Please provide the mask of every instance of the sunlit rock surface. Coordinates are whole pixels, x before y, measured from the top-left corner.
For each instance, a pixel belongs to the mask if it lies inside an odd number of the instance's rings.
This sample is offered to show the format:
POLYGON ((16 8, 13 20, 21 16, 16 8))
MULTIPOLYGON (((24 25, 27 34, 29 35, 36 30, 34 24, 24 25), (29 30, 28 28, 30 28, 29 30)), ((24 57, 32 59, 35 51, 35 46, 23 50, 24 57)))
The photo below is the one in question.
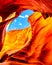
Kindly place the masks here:
MULTIPOLYGON (((52 16, 52 1, 50 0, 39 0, 41 1, 35 0, 14 0, 16 1, 12 0, 0 0, 0 15, 2 18, 2 22, 0 24, 0 65, 52 65, 52 17, 48 17, 51 16, 52 16), (25 9, 30 9, 34 11, 40 11, 35 13, 36 14, 32 14, 29 18, 29 21, 31 25, 32 31, 32 36, 31 40, 29 36, 29 40, 30 39, 29 45, 22 47, 24 48, 19 50, 21 51, 17 51, 17 52, 11 55, 9 54, 8 49, 7 49, 6 49, 6 45, 5 44, 7 44, 9 49, 11 49, 10 44, 9 46, 8 44, 10 43, 6 43, 6 40, 4 44, 4 42, 5 41, 3 41, 5 36, 8 37, 4 34, 6 34, 6 26, 10 20, 14 19, 15 18, 24 10, 27 10, 25 9), (7 20, 6 19, 9 15, 13 13, 13 12, 17 12, 16 13, 15 17, 11 18, 13 19, 7 20), (42 14, 43 14, 46 19, 43 18, 42 14), (5 54, 7 54, 9 55, 5 57, 5 54), (2 49, 5 51, 4 53, 2 50, 2 49), (40 12, 42 13, 39 13, 40 12), (46 18, 47 17, 49 18, 46 18)), ((26 32, 24 36, 26 36, 26 35, 27 34, 26 32)), ((13 51, 13 47, 12 50, 9 51, 13 51)), ((25 38, 23 37, 25 39, 26 41, 26 37, 25 38)), ((28 28, 27 31, 28 33, 28 28)), ((5 40, 7 39, 6 37, 5 40)), ((20 41, 22 40, 21 38, 20 41)), ((23 44, 25 44, 24 42, 23 44)), ((18 48, 16 49, 18 50, 18 48)), ((28 37, 28 34, 27 36, 28 37)))
POLYGON ((28 27, 28 28, 20 30, 14 30, 7 32, 5 38, 3 47, 0 53, 0 57, 4 56, 2 55, 6 53, 6 54, 10 55, 20 50, 27 45, 28 45, 32 37, 32 32, 31 27, 28 27))
POLYGON ((0 53, 0 59, 1 59, 3 55, 8 54, 8 57, 4 59, 6 60, 2 61, 4 62, 0 64, 5 64, 6 63, 8 65, 12 64, 13 65, 52 65, 52 17, 49 17, 45 19, 43 18, 41 13, 37 12, 33 14, 28 18, 28 20, 31 25, 31 27, 21 30, 19 30, 9 31, 6 35, 3 47, 0 53))

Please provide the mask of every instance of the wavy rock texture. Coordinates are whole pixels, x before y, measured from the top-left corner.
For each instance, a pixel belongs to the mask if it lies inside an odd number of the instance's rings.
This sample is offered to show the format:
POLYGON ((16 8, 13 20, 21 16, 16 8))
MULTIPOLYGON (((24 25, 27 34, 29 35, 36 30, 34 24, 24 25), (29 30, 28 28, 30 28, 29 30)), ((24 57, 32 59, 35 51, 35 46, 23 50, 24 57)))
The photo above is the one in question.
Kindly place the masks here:
POLYGON ((7 58, 5 58, 3 63, 6 63, 7 65, 11 65, 9 64, 14 65, 52 65, 52 24, 51 20, 52 22, 52 17, 48 17, 47 19, 44 19, 41 14, 42 13, 37 12, 33 14, 28 18, 28 19, 31 25, 31 27, 23 30, 17 30, 19 31, 14 30, 16 31, 11 31, 6 34, 4 45, 0 53, 1 53, 0 56, 1 58, 2 56, 1 55, 5 54, 2 52, 6 52, 4 53, 8 54, 7 58), (22 46, 24 48, 21 48, 22 46), (18 52, 15 51, 16 49, 17 51, 18 52), (27 44, 25 43, 28 42, 27 44), (20 50, 17 49, 19 49, 20 47, 20 50))
POLYGON ((32 37, 32 31, 30 26, 29 28, 21 30, 14 30, 7 32, 5 37, 4 44, 0 53, 0 58, 4 55, 2 54, 6 54, 5 53, 9 55, 13 54, 14 53, 15 53, 20 50, 24 47, 28 45, 32 37))
POLYGON ((27 1, 23 0, 12 0, 6 1, 8 0, 3 1, 5 0, 0 0, 0 14, 3 18, 4 19, 12 13, 16 11, 16 16, 18 16, 21 12, 22 11, 28 9, 35 10, 33 11, 38 11, 45 14, 50 14, 51 16, 52 12, 52 1, 50 0, 44 0, 46 1, 42 0, 25 0, 27 1), (6 15, 5 16, 5 14, 6 14, 6 15))
POLYGON ((5 32, 3 33, 3 31, 5 27, 8 24, 8 22, 10 22, 11 19, 10 20, 8 19, 8 20, 5 19, 8 17, 9 15, 12 14, 13 12, 16 12, 16 14, 15 17, 12 18, 12 19, 16 18, 23 10, 30 9, 34 11, 38 11, 42 13, 44 17, 47 17, 49 14, 50 16, 52 15, 52 1, 51 0, 46 0, 44 1, 44 0, 41 0, 39 1, 39 0, 27 0, 25 1, 25 0, 9 0, 8 2, 7 0, 4 1, 4 0, 0 0, 0 15, 2 17, 2 23, 0 23, 0 37, 1 39, 0 39, 0 42, 1 44, 0 44, 1 47, 0 49, 2 48, 3 44, 2 43, 3 43, 4 36, 6 35, 4 34, 5 32), (3 34, 3 35, 2 34, 3 34))
POLYGON ((12 0, 8 0, 7 2, 7 0, 3 1, 5 0, 0 0, 0 16, 2 16, 2 22, 0 24, 0 65, 52 65, 52 17, 49 17, 47 16, 51 15, 49 16, 52 16, 52 2, 51 0, 47 0, 43 1, 45 0, 39 0, 41 1, 37 0, 25 0, 27 1, 21 0, 14 0, 16 1, 12 0), (17 31, 13 31, 8 32, 6 35, 6 27, 12 19, 16 18, 23 10, 27 10, 25 9, 30 9, 35 11, 39 11, 40 12, 36 12, 29 17, 28 20, 31 26, 32 27, 23 30, 17 31), (15 16, 13 18, 6 20, 6 19, 9 15, 13 13, 14 12, 16 12, 15 16), (16 34, 18 33, 19 35, 17 37, 17 40, 16 38, 16 34), (18 39, 18 41, 15 45, 15 38, 17 41, 18 39), (43 13, 44 17, 47 17, 45 20, 42 15, 43 13), (12 32, 12 35, 14 36, 10 37, 11 32, 12 32), (22 45, 22 46, 20 45, 21 43, 22 45), (21 34, 22 32, 22 35, 20 35, 21 34), (19 40, 18 38, 19 36, 19 40), (22 39, 21 37, 22 36, 22 39), (10 39, 11 38, 13 39, 10 39), (18 51, 15 51, 16 50, 18 51))

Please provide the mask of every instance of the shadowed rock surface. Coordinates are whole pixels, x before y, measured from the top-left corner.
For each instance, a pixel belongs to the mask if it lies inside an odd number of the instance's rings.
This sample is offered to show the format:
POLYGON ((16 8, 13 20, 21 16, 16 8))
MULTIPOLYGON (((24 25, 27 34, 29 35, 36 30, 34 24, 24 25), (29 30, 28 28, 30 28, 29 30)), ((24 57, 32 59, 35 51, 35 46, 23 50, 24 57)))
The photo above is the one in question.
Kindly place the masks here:
MULTIPOLYGON (((24 0, 16 0, 14 1, 14 0, 9 0, 8 1, 6 0, 4 1, 4 0, 0 0, 0 16, 2 16, 2 22, 0 23, 0 65, 52 65, 52 17, 49 17, 49 16, 52 16, 52 1, 51 0, 46 0, 44 1, 44 0, 39 1, 39 0, 26 0, 25 2, 24 0), (11 55, 9 54, 7 49, 9 47, 9 50, 13 50, 13 48, 12 49, 10 48, 10 45, 8 45, 8 43, 6 43, 8 46, 7 48, 3 46, 5 45, 5 42, 4 42, 5 40, 4 39, 5 38, 5 35, 7 35, 8 33, 6 34, 6 27, 9 24, 9 22, 11 22, 11 20, 12 20, 17 17, 24 10, 29 9, 33 10, 33 11, 39 11, 39 12, 36 12, 30 16, 28 19, 29 22, 30 22, 30 25, 31 25, 31 30, 30 31, 32 31, 32 36, 31 36, 32 38, 29 37, 30 38, 30 41, 28 42, 28 45, 23 47, 23 49, 20 49, 20 51, 16 52, 16 53, 12 54, 11 55), (5 20, 9 15, 12 14, 13 12, 16 12, 16 15, 12 18, 8 20, 5 20), (7 51, 5 51, 5 53, 4 52, 2 52, 2 50, 4 48, 4 50, 5 50, 5 48, 6 48, 7 51), (43 18, 43 15, 46 19, 43 18), (47 19, 46 17, 48 17, 47 19), (42 12, 40 13, 40 12, 42 12), (44 14, 42 15, 42 14, 44 14), (4 55, 2 56, 2 55, 4 55), (8 54, 8 55, 7 55, 8 54), (6 56, 6 57, 5 57, 6 56), (5 57, 5 58, 4 58, 5 57)), ((28 28, 26 29, 28 33, 29 32, 29 29, 28 28)), ((27 44, 25 43, 27 40, 26 40, 26 37, 25 38, 23 37, 26 41, 25 41, 24 44, 27 44)), ((25 32, 24 36, 26 36, 27 33, 25 32)), ((22 39, 19 38, 21 42, 22 39)), ((13 34, 16 35, 16 33, 13 34)), ((27 38, 28 38, 28 35, 27 35, 27 38)), ((10 33, 9 36, 10 36, 10 33)), ((19 36, 20 36, 20 33, 19 36)), ((15 38, 15 37, 12 37, 15 38)), ((24 30, 25 31, 25 29, 24 30)), ((10 42, 8 41, 8 42, 10 42)), ((14 44, 14 45, 16 45, 14 44)), ((17 49, 17 50, 19 50, 17 49)), ((23 31, 23 30, 22 30, 23 31)), ((14 32, 15 32, 15 31, 14 32)), ((17 32, 17 31, 16 31, 17 32)), ((20 31, 21 32, 21 31, 20 31)), ((13 32, 12 32, 13 33, 13 32)), ((7 39, 7 38, 6 38, 7 39)), ((11 46, 12 46, 12 45, 11 46)), ((14 47, 14 46, 13 46, 14 47)), ((11 53, 11 52, 10 52, 11 53)))

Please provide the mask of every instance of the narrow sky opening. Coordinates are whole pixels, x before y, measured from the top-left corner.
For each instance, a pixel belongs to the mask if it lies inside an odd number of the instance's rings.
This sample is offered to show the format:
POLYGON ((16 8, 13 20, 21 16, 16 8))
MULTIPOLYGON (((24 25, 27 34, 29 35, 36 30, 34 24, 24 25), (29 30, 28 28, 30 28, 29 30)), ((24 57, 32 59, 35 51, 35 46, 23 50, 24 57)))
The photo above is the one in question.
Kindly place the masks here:
POLYGON ((30 26, 30 24, 28 22, 28 18, 32 13, 33 15, 33 11, 31 10, 27 10, 23 11, 15 20, 14 18, 13 22, 8 26, 7 31, 7 32, 11 30, 16 30, 26 28, 30 26))

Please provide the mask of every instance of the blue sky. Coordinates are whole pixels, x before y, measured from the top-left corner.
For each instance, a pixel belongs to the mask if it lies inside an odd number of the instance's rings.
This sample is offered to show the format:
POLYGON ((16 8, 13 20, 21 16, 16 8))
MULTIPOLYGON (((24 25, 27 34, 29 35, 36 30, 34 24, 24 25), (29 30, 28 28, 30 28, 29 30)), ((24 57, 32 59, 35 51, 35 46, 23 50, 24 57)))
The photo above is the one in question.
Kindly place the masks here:
POLYGON ((34 12, 31 10, 26 10, 24 11, 15 19, 13 21, 9 26, 7 30, 7 32, 11 30, 14 30, 26 28, 31 25, 28 23, 28 17, 34 12))

